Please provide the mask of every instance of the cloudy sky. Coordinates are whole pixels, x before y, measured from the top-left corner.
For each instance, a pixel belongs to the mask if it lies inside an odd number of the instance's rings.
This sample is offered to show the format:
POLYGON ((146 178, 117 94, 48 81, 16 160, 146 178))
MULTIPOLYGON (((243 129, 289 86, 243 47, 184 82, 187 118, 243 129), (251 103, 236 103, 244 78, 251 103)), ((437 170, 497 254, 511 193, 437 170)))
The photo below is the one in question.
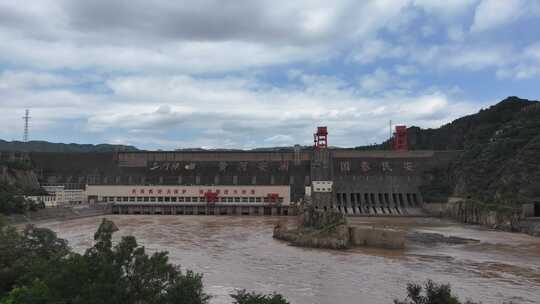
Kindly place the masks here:
POLYGON ((246 148, 311 143, 313 130, 318 125, 328 125, 330 134, 329 144, 347 147, 379 142, 387 137, 389 119, 400 124, 436 127, 513 95, 531 99, 540 99, 540 1, 534 0, 331 0, 264 1, 260 0, 200 0, 194 1, 92 0, 21 1, 0 0, 0 139, 10 140, 22 138, 24 108, 32 110, 30 139, 60 142, 131 144, 146 149, 169 149, 191 147, 246 148))

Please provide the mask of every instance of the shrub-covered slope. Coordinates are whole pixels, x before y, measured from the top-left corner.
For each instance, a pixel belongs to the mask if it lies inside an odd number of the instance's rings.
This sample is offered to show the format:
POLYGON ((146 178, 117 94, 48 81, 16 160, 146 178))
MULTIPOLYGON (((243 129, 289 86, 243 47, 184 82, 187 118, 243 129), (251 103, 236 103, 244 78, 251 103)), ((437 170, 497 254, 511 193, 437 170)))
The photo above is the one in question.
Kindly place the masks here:
MULTIPOLYGON (((423 187, 424 197, 429 201, 439 201, 451 195, 476 199, 488 203, 501 203, 509 204, 520 203, 540 199, 540 102, 513 97, 509 97, 499 103, 475 114, 463 117, 436 129, 423 129, 416 127, 408 127, 409 147, 413 150, 463 150, 461 156, 453 162, 449 168, 438 168, 432 172, 426 172, 431 182, 423 187)), ((368 147, 359 147, 359 149, 388 149, 389 141, 380 145, 368 147)))

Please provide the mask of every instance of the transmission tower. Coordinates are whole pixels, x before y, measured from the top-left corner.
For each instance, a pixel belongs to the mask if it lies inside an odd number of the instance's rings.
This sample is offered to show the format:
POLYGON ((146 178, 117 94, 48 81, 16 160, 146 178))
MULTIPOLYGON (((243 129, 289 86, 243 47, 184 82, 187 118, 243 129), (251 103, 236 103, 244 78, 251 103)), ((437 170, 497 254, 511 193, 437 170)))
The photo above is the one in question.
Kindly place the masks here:
POLYGON ((24 121, 24 128, 23 141, 26 142, 28 141, 29 137, 29 121, 31 118, 29 109, 26 109, 25 112, 25 116, 22 117, 24 121))

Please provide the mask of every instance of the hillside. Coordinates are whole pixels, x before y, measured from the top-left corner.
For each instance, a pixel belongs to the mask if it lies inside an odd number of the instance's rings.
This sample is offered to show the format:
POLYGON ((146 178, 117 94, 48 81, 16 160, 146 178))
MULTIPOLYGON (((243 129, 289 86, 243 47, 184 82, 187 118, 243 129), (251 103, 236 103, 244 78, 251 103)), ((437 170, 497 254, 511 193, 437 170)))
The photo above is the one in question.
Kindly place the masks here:
POLYGON ((11 151, 34 152, 100 152, 123 151, 134 151, 139 150, 132 146, 121 145, 101 144, 96 145, 88 144, 78 144, 72 143, 68 144, 60 143, 53 143, 45 141, 31 141, 27 142, 15 141, 8 141, 0 140, 0 151, 11 151))
MULTIPOLYGON (((423 189, 429 196, 440 192, 438 197, 452 195, 471 198, 488 203, 514 204, 540 199, 540 102, 510 97, 497 104, 472 115, 460 118, 437 129, 423 129, 416 127, 408 128, 410 149, 417 150, 423 149, 444 150, 463 150, 463 154, 448 168, 442 168, 433 173, 432 183, 423 189)), ((372 149, 388 147, 388 141, 378 146, 364 147, 362 149, 372 149)))
POLYGON ((30 167, 29 164, 21 161, 0 161, 0 215, 2 214, 23 213, 29 210, 35 210, 36 205, 23 199, 20 195, 37 195, 45 193, 40 188, 37 177, 30 167))

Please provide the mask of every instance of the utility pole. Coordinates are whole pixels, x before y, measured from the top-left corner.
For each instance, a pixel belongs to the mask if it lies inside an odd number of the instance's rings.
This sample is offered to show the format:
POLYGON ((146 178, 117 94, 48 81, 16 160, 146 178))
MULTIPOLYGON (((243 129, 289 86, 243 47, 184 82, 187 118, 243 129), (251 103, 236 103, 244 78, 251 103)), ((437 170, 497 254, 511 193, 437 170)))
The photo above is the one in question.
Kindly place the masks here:
POLYGON ((30 113, 29 109, 26 109, 25 112, 25 116, 22 117, 24 121, 24 129, 23 140, 24 142, 28 142, 29 136, 29 121, 31 117, 30 118, 30 113))

